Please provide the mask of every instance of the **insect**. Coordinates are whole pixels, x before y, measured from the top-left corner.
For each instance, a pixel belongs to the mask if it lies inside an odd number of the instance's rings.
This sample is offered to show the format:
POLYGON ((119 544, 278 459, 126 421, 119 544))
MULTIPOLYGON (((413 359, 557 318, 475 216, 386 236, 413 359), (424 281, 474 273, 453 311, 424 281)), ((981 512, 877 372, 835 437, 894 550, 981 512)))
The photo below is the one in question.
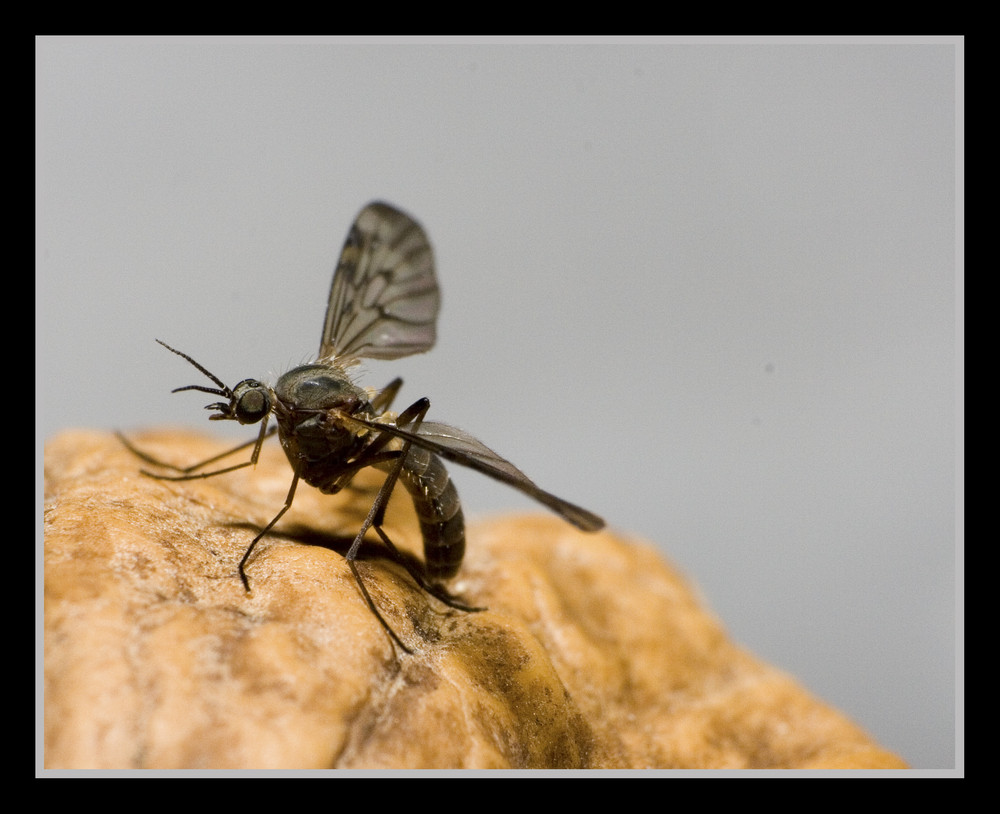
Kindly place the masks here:
POLYGON ((255 379, 244 379, 231 388, 188 355, 156 340, 207 376, 217 387, 191 384, 171 392, 194 390, 220 396, 224 400, 207 405, 211 420, 233 420, 243 425, 261 424, 257 438, 185 469, 161 462, 122 440, 133 452, 148 463, 181 473, 174 475, 143 473, 164 480, 186 480, 216 476, 256 464, 263 442, 276 431, 294 474, 283 507, 249 544, 237 568, 245 590, 250 590, 247 568, 255 548, 291 506, 300 479, 328 495, 341 491, 359 471, 370 466, 387 474, 369 511, 345 557, 366 603, 393 641, 407 653, 413 653, 386 621, 369 594, 355 561, 368 528, 374 529, 393 559, 405 567, 420 587, 449 606, 467 611, 478 610, 449 595, 443 583, 458 572, 466 549, 462 503, 441 459, 474 469, 529 495, 584 531, 596 531, 605 525, 601 517, 541 489, 516 467, 463 430, 425 419, 431 402, 422 397, 398 414, 388 410, 403 382, 398 377, 378 393, 364 389, 354 382, 347 371, 364 359, 390 360, 429 350, 434 345, 440 299, 431 247, 422 227, 408 215, 385 203, 373 202, 362 209, 348 232, 333 278, 317 360, 284 373, 273 388, 255 379), (402 556, 382 527, 387 503, 397 483, 408 492, 418 516, 424 547, 423 572, 402 556), (250 460, 211 471, 198 471, 252 445, 250 460), (272 415, 277 427, 268 428, 272 415))

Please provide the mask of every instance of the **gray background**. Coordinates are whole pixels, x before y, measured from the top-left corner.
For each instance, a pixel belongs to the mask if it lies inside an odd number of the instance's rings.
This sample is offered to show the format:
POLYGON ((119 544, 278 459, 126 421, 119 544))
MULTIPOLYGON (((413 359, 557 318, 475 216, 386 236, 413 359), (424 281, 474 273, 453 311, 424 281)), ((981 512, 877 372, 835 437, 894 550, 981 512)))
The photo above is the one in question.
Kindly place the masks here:
MULTIPOLYGON (((316 353, 332 269, 347 227, 362 204, 376 197, 397 203, 423 222, 435 247, 444 299, 437 347, 426 356, 368 365, 367 385, 404 376, 403 400, 428 395, 434 417, 471 430, 546 487, 605 516, 613 527, 651 540, 696 583, 737 640, 843 710, 918 769, 956 766, 956 647, 956 566, 959 561, 956 405, 961 384, 955 315, 962 309, 956 269, 956 133, 962 51, 957 41, 442 40, 42 39, 37 40, 37 418, 40 443, 64 428, 181 424, 209 431, 202 394, 169 394, 170 388, 201 381, 195 370, 153 343, 156 336, 191 354, 231 385, 243 377, 273 378, 316 353)), ((470 514, 534 508, 513 491, 468 471, 454 473, 470 514)))

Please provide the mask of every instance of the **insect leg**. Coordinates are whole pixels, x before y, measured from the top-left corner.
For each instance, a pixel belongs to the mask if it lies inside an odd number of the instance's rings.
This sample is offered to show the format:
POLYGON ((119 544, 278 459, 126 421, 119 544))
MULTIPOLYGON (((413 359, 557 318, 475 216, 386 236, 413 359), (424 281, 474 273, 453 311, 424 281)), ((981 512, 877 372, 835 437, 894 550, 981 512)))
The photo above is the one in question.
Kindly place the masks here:
MULTIPOLYGON (((373 504, 370 525, 376 532, 394 560, 405 568, 414 580, 422 589, 450 607, 467 612, 475 612, 486 609, 468 605, 455 598, 441 585, 428 581, 399 551, 382 527, 389 497, 404 467, 406 458, 411 446, 410 442, 406 442, 373 504), (380 500, 384 492, 385 498, 380 500)), ((429 400, 423 397, 398 416, 396 424, 402 427, 413 424, 414 431, 418 428, 430 406, 429 400)), ((362 534, 368 529, 366 525, 362 530, 362 534)))
MULTIPOLYGON (((385 508, 410 445, 407 441, 398 457, 398 461, 382 485, 365 519, 345 557, 361 592, 369 608, 396 644, 409 654, 413 653, 412 649, 405 645, 381 614, 371 597, 366 587, 356 564, 357 555, 366 532, 378 517, 379 524, 376 528, 383 540, 387 542, 394 559, 404 565, 409 573, 413 574, 408 564, 404 562, 402 556, 392 543, 378 531, 384 516, 385 508)), ((422 580, 418 578, 418 584, 422 584, 422 580)))
POLYGON ((483 607, 479 607, 466 604, 448 592, 442 585, 430 582, 402 555, 380 525, 372 524, 372 526, 389 551, 390 555, 394 561, 403 566, 421 589, 438 599, 442 603, 452 608, 467 612, 479 612, 487 609, 483 607))
MULTIPOLYGON (((248 578, 244 570, 253 550, 259 542, 274 526, 287 510, 291 507, 299 478, 297 471, 293 479, 283 507, 277 514, 257 535, 251 542, 244 554, 239 564, 239 574, 245 588, 249 591, 248 578)), ((394 451, 384 453, 379 453, 356 464, 344 470, 341 476, 343 483, 348 482, 356 473, 360 469, 378 463, 394 460, 398 454, 394 451)), ((380 446, 385 446, 383 442, 380 446)))
POLYGON ((256 465, 263 442, 277 431, 277 427, 268 428, 265 421, 257 438, 239 445, 205 460, 187 467, 181 467, 159 460, 135 447, 122 433, 116 432, 117 436, 126 448, 139 458, 152 465, 175 470, 182 474, 175 476, 165 475, 152 472, 144 469, 140 470, 143 474, 156 479, 165 480, 188 480, 206 478, 230 472, 249 466, 256 465), (195 471, 251 446, 255 447, 249 460, 239 464, 205 473, 196 473, 195 471))
POLYGON ((290 507, 291 507, 299 478, 297 471, 293 477, 293 479, 283 507, 277 514, 252 541, 243 556, 239 564, 238 569, 239 575, 246 591, 250 590, 248 579, 245 570, 245 566, 253 550, 257 544, 270 530, 290 507))
MULTIPOLYGON (((412 649, 405 645, 381 614, 371 597, 366 587, 356 564, 357 554, 365 534, 372 524, 375 517, 384 515, 384 506, 391 494, 396 478, 390 476, 382 485, 370 510, 356 537, 345 556, 353 575, 366 603, 371 611, 396 644, 409 654, 413 654, 412 649)), ((409 573, 413 574, 408 564, 404 561, 396 548, 389 542, 390 550, 397 561, 404 565, 409 573)))
MULTIPOLYGON (((412 443, 405 441, 394 465, 382 485, 361 527, 345 557, 363 596, 369 608, 396 644, 409 654, 414 652, 404 644, 378 610, 365 585, 356 564, 357 555, 366 532, 374 524, 379 535, 386 544, 394 559, 404 565, 409 573, 414 576, 420 586, 425 587, 424 579, 415 575, 398 550, 381 530, 381 524, 384 519, 385 509, 412 443)), ((429 406, 427 399, 423 399, 399 416, 403 423, 408 424, 416 418, 418 426, 429 406)), ((382 441, 379 446, 385 446, 382 441)))
MULTIPOLYGON (((355 541, 360 548, 360 540, 368 528, 373 528, 383 542, 389 557, 407 571, 419 587, 445 604, 456 609, 471 612, 484 609, 467 605, 450 595, 443 586, 429 582, 420 568, 413 563, 412 559, 401 552, 382 528, 386 506, 398 477, 398 470, 394 476, 391 471, 396 471, 405 453, 401 450, 384 450, 384 446, 395 438, 387 432, 377 436, 359 458, 341 470, 336 480, 323 488, 326 493, 334 494, 349 483, 359 470, 374 466, 390 472, 390 477, 381 484, 372 506, 374 512, 370 521, 365 523, 355 541), (384 492, 384 499, 379 498, 384 492)), ((358 548, 353 554, 349 551, 346 556, 355 558, 358 548)), ((404 422, 409 422, 404 413, 404 422)))
POLYGON ((403 384, 402 378, 397 377, 371 399, 371 403, 372 407, 379 412, 388 409, 403 384))
POLYGON ((366 587, 354 560, 349 558, 347 561, 365 601, 370 610, 394 642, 406 653, 412 655, 414 651, 405 644, 402 641, 382 615, 375 604, 366 587))
POLYGON ((433 582, 438 583, 455 575, 463 559, 465 547, 464 518, 458 494, 440 457, 424 448, 416 436, 429 406, 429 401, 421 399, 400 415, 395 428, 400 429, 412 421, 414 426, 405 430, 416 443, 399 469, 399 476, 412 500, 418 516, 424 544, 424 563, 427 574, 433 582))
MULTIPOLYGON (((398 415, 396 422, 397 426, 405 427, 414 422, 414 432, 418 428, 430 406, 428 398, 422 398, 398 415)), ((397 463, 391 470, 383 488, 387 485, 390 494, 395 485, 411 446, 411 442, 405 441, 397 463)), ((383 521, 388 500, 388 496, 373 519, 373 524, 380 527, 383 521)), ((397 380, 401 386, 402 380, 398 379, 389 385, 390 389, 397 380)))

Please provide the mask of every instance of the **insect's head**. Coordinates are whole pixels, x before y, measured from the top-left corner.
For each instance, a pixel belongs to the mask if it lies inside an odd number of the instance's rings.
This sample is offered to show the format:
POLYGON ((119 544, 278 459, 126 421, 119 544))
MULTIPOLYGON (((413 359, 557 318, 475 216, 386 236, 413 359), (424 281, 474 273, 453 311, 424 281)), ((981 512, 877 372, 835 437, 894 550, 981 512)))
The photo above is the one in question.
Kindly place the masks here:
POLYGON ((195 390, 221 396, 229 400, 206 405, 205 409, 219 411, 209 416, 210 420, 235 420, 242 424, 251 424, 258 423, 270 413, 273 405, 273 398, 270 388, 255 379, 245 379, 231 389, 218 378, 186 354, 157 339, 158 343, 185 359, 214 382, 219 388, 213 388, 200 385, 192 385, 176 388, 172 392, 195 390))

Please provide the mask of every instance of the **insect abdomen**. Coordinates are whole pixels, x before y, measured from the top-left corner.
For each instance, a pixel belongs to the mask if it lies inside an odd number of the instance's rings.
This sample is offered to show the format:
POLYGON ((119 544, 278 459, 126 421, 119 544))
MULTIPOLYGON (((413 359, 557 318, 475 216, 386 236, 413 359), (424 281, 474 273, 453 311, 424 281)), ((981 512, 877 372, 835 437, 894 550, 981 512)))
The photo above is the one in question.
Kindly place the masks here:
POLYGON ((465 552, 464 518, 458 494, 441 460, 430 452, 412 446, 401 471, 399 478, 412 499, 420 524, 424 545, 424 557, 428 575, 433 580, 447 579, 455 575, 460 567, 465 552))

